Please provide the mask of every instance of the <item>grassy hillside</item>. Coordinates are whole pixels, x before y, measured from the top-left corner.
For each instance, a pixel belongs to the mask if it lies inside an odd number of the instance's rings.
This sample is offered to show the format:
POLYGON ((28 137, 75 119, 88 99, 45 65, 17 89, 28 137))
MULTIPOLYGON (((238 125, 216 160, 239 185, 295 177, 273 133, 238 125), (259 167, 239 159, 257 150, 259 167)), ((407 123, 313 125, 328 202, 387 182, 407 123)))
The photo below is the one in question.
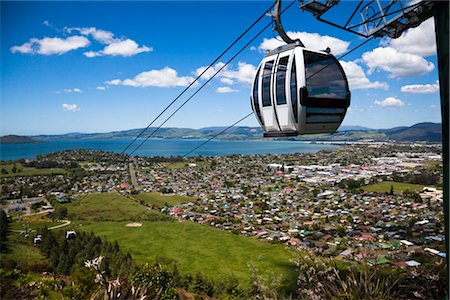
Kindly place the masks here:
MULTIPOLYGON (((175 263, 181 272, 191 274, 199 273, 215 280, 220 280, 231 275, 235 276, 245 285, 249 285, 251 275, 248 263, 252 262, 256 266, 263 271, 272 270, 277 274, 282 274, 285 287, 292 290, 295 286, 296 268, 290 260, 294 255, 282 245, 274 245, 257 239, 235 235, 208 226, 186 221, 180 222, 147 207, 135 200, 118 194, 98 194, 83 197, 63 206, 67 208, 69 217, 73 217, 74 221, 69 227, 77 230, 90 231, 111 241, 117 240, 122 250, 129 252, 138 263, 150 262, 158 260, 168 263, 175 263), (129 227, 125 225, 136 222, 142 223, 142 227, 129 227)), ((163 196, 157 193, 147 193, 136 196, 147 203, 155 205, 163 205, 167 202, 174 204, 193 200, 187 197, 175 196, 171 197, 163 196)))
POLYGON ((167 205, 169 206, 173 206, 194 201, 196 200, 192 198, 176 195, 171 195, 169 196, 154 192, 149 192, 147 193, 142 193, 135 195, 132 196, 132 197, 142 201, 147 205, 153 206, 153 207, 157 208, 161 208, 167 205))
POLYGON ((93 194, 81 197, 63 206, 68 209, 69 216, 74 219, 94 221, 138 221, 163 219, 167 217, 158 211, 151 210, 133 200, 116 193, 111 194, 93 194))
POLYGON ((294 256, 281 245, 274 245, 255 239, 236 235, 203 225, 186 221, 184 222, 144 222, 142 227, 132 228, 125 226, 127 222, 98 222, 83 226, 83 230, 92 231, 96 234, 112 241, 116 239, 123 250, 129 251, 133 258, 142 263, 148 262, 157 259, 167 262, 174 262, 181 272, 192 274, 201 273, 215 280, 219 280, 230 275, 234 275, 245 285, 250 284, 250 272, 247 264, 251 262, 261 270, 272 270, 277 274, 283 274, 285 288, 295 286, 296 273, 294 264, 290 260, 294 256))

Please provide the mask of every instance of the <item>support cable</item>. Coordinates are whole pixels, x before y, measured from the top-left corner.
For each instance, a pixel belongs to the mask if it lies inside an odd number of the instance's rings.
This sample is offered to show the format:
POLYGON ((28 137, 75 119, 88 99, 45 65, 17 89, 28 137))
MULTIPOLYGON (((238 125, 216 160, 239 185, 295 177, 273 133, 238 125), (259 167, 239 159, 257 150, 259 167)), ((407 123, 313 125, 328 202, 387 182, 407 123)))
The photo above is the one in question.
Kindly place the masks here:
MULTIPOLYGON (((149 135, 136 147, 134 149, 129 155, 131 156, 150 138, 165 124, 186 104, 196 95, 216 76, 232 61, 243 51, 272 24, 272 20, 251 39, 234 55, 211 77, 200 86, 188 99, 184 102, 170 115, 149 135)), ((281 13, 283 13, 292 6, 296 2, 294 1, 289 4, 281 13)))
POLYGON ((267 12, 271 10, 275 4, 273 4, 266 10, 231 44, 212 62, 208 66, 205 70, 204 70, 179 94, 148 124, 146 128, 141 131, 122 151, 121 154, 124 154, 134 142, 146 132, 169 108, 191 87, 216 63, 218 62, 220 58, 224 55, 245 35, 264 17, 265 17, 267 12))

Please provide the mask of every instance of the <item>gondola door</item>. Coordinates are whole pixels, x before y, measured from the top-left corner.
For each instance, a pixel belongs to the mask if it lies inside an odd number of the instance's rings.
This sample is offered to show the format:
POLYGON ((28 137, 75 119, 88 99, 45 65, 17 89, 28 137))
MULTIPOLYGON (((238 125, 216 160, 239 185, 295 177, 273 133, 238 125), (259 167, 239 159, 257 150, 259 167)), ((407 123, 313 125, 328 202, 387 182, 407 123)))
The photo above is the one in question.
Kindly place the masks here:
POLYGON ((280 128, 275 109, 274 108, 274 98, 273 79, 275 72, 276 63, 278 55, 273 55, 265 58, 261 67, 261 84, 260 88, 261 96, 261 106, 262 119, 264 124, 264 128, 265 132, 279 132, 280 128))
POLYGON ((272 84, 273 88, 273 103, 275 110, 276 119, 281 132, 280 136, 298 135, 296 123, 294 119, 294 114, 292 110, 290 90, 290 79, 292 72, 290 72, 292 67, 297 67, 292 65, 293 57, 293 50, 281 52, 278 56, 277 61, 274 71, 272 84))

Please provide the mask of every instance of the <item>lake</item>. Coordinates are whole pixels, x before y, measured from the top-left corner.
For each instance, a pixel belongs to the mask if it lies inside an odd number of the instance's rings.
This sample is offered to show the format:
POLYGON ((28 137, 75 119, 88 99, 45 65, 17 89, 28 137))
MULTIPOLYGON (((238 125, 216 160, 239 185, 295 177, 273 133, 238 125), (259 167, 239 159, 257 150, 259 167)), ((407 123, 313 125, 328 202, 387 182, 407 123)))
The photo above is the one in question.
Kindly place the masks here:
MULTIPOLYGON (((315 152, 326 149, 336 149, 338 145, 318 144, 302 141, 284 141, 262 140, 212 140, 195 151, 188 156, 219 156, 235 154, 278 154, 304 152, 315 152)), ((26 144, 4 144, 0 145, 0 160, 13 160, 25 158, 33 158, 40 154, 45 154, 58 151, 78 149, 86 149, 110 151, 119 153, 133 140, 129 139, 122 139, 70 140, 68 139, 26 144)), ((145 156, 182 156, 201 144, 206 140, 200 139, 150 139, 134 153, 134 155, 145 156)), ((130 153, 142 140, 138 140, 127 152, 130 153)))

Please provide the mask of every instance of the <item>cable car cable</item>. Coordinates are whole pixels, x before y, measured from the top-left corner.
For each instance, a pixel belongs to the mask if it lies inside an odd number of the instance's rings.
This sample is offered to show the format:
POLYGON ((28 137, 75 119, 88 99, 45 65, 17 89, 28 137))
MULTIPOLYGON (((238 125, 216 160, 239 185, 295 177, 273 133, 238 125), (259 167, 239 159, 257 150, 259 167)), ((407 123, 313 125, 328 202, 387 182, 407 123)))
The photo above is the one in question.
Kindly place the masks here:
MULTIPOLYGON (((219 70, 215 72, 215 74, 202 84, 188 99, 184 102, 170 115, 148 136, 128 155, 132 155, 150 138, 165 124, 186 104, 212 80, 216 76, 232 61, 244 50, 272 24, 272 21, 271 21, 251 39, 247 42, 248 43, 244 46, 224 64, 219 70)), ((292 6, 296 2, 294 1, 285 8, 281 13, 283 13, 292 6)))
POLYGON ((250 116, 253 115, 253 112, 250 112, 250 113, 240 119, 231 125, 225 128, 224 129, 213 136, 212 136, 202 143, 182 156, 181 157, 183 158, 187 156, 196 150, 203 146, 210 141, 214 139, 225 132, 246 119, 250 116))
MULTIPOLYGON (((338 59, 338 60, 343 58, 353 52, 367 43, 373 39, 374 39, 374 37, 370 37, 372 38, 367 39, 363 42, 353 48, 346 53, 336 58, 338 59)), ((307 77, 306 79, 309 79, 322 71, 330 66, 331 65, 326 65, 326 66, 314 73, 307 77)))
MULTIPOLYGON (((225 132, 235 126, 239 123, 246 119, 254 113, 250 111, 250 113, 240 119, 229 126, 225 128, 216 134, 212 136, 205 141, 201 144, 197 146, 193 149, 181 156, 181 158, 184 158, 196 150, 197 150, 209 142, 225 132)), ((176 162, 169 162, 167 166, 161 163, 156 162, 156 163, 164 168, 168 168, 171 165, 175 163, 176 162)), ((178 174, 182 177, 189 181, 192 179, 179 171, 178 174)))
POLYGON ((222 52, 213 62, 208 65, 206 69, 201 72, 180 94, 176 97, 151 121, 146 128, 141 131, 122 151, 121 154, 124 154, 134 142, 146 132, 150 127, 152 125, 178 100, 181 96, 201 78, 215 63, 217 63, 220 58, 227 52, 245 35, 264 17, 265 17, 267 13, 272 9, 275 4, 275 2, 247 28, 241 35, 222 52))

